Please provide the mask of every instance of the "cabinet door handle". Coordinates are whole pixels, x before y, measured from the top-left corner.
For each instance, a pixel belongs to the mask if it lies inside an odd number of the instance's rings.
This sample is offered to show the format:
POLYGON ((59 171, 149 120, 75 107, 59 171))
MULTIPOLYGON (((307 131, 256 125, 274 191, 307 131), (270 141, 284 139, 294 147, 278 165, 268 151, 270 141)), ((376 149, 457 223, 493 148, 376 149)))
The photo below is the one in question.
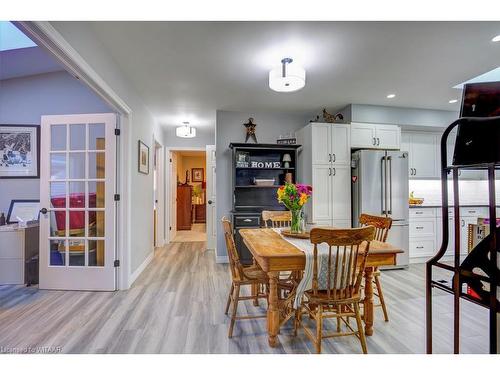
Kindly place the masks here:
POLYGON ((372 145, 376 145, 376 140, 374 136, 372 139, 372 145))
POLYGON ((417 171, 415 167, 414 169, 414 173, 415 177, 417 175, 417 171))
POLYGON ((253 220, 247 218, 247 219, 242 220, 245 222, 250 222, 253 220))
POLYGON ((416 229, 423 229, 425 228, 421 226, 417 226, 416 229))
POLYGON ((332 162, 332 154, 331 153, 327 154, 329 155, 329 162, 332 162))
POLYGON ((377 145, 380 145, 380 140, 377 136, 377 145))
POLYGON ((334 152, 332 155, 333 157, 332 162, 336 162, 336 155, 334 152))
POLYGON ((464 227, 465 225, 465 221, 463 220, 461 220, 461 226, 464 227))
POLYGON ((419 249, 423 249, 425 247, 422 246, 418 246, 415 248, 419 249))
POLYGON ((329 168, 329 176, 332 176, 332 168, 329 168))
POLYGON ((418 211, 414 213, 418 215, 423 214, 423 212, 418 211))
POLYGON ((333 172, 333 176, 337 175, 336 174, 336 168, 332 168, 333 172))

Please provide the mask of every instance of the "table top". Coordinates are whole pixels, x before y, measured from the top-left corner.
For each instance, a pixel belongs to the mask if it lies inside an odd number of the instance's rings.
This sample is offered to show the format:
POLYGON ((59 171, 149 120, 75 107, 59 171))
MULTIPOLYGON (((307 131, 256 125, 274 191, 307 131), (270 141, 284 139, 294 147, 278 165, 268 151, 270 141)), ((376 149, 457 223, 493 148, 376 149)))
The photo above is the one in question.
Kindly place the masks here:
MULTIPOLYGON (((265 272, 274 271, 297 270, 304 270, 305 262, 305 256, 303 252, 289 242, 284 239, 272 229, 250 228, 248 229, 240 229, 239 232, 250 251, 259 264, 265 272)), ((372 266, 395 265, 396 254, 404 252, 391 244, 373 240, 370 244, 370 251, 367 260, 367 266, 372 266)))

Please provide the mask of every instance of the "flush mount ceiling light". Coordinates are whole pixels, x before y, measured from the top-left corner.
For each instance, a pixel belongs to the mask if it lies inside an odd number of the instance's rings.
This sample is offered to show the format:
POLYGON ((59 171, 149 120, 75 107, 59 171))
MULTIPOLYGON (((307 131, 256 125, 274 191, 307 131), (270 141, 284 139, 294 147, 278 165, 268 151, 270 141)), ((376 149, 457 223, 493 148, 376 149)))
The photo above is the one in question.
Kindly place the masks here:
POLYGON ((296 64, 293 64, 293 58, 284 58, 280 61, 282 65, 271 70, 269 74, 269 87, 273 90, 279 92, 294 92, 302 89, 305 85, 306 74, 304 69, 296 64))
POLYGON ((450 105, 451 104, 456 103, 459 101, 456 99, 453 99, 449 100, 450 105))
POLYGON ((500 35, 498 35, 492 38, 492 42, 500 42, 500 35))
POLYGON ((395 98, 396 95, 394 94, 388 94, 387 97, 389 99, 395 98))
POLYGON ((183 122, 183 126, 177 127, 176 130, 176 135, 177 137, 186 138, 194 138, 196 135, 196 128, 189 126, 189 122, 183 122))

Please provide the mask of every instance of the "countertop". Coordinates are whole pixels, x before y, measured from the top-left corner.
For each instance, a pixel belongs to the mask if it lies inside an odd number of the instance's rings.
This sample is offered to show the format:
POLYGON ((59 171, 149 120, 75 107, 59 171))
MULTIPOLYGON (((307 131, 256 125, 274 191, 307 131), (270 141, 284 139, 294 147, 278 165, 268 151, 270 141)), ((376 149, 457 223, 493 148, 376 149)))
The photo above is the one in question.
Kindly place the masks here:
MULTIPOLYGON (((440 208, 443 206, 440 204, 424 204, 420 205, 409 205, 409 208, 440 208)), ((460 207, 489 207, 489 205, 487 204, 460 204, 460 207)), ((450 209, 452 206, 453 208, 453 204, 449 204, 450 209)), ((495 206, 498 207, 500 207, 500 205, 495 206)))

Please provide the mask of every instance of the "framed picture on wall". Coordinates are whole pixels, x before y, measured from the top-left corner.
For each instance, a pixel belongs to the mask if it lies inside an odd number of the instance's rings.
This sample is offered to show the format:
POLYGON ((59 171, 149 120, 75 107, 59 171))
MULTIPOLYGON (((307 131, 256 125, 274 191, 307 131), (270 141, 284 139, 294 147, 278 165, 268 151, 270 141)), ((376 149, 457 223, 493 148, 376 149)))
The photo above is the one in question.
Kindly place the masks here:
POLYGON ((192 182, 203 182, 204 180, 204 169, 202 168, 192 168, 192 182))
POLYGON ((40 148, 40 129, 39 125, 4 125, 0 124, 0 178, 39 178, 40 148))
POLYGON ((40 200, 16 199, 11 201, 7 217, 7 224, 14 224, 19 223, 19 221, 25 222, 31 221, 38 220, 39 213, 40 207, 40 200))
POLYGON ((141 173, 145 174, 149 174, 149 147, 141 141, 139 139, 138 144, 138 171, 141 173))

